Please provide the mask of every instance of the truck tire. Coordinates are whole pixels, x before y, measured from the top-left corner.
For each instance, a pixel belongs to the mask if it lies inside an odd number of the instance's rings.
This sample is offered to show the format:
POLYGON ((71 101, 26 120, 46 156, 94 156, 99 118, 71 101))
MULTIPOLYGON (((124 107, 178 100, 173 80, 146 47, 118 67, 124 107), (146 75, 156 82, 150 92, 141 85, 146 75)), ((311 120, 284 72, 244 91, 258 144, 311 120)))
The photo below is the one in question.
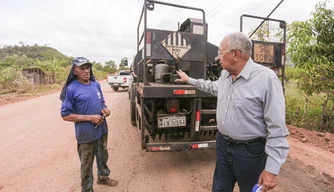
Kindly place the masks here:
POLYGON ((112 88, 114 91, 118 91, 119 87, 114 87, 116 86, 112 87, 112 88))
POLYGON ((130 115, 131 119, 129 120, 131 120, 131 124, 134 126, 136 126, 136 108, 135 110, 136 106, 135 101, 130 101, 130 115))

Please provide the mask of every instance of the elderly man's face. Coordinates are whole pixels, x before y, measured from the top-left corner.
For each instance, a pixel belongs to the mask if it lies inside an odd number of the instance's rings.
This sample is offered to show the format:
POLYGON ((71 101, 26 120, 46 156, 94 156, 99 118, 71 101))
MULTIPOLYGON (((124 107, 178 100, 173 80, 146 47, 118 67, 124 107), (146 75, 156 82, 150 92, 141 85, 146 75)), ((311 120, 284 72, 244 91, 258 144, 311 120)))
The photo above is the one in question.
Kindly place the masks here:
POLYGON ((234 54, 234 50, 230 50, 228 44, 227 40, 226 42, 221 42, 218 52, 218 57, 223 68, 227 70, 229 70, 232 66, 234 62, 234 59, 233 59, 235 52, 234 54))
POLYGON ((81 66, 75 66, 74 71, 74 75, 76 75, 78 80, 81 81, 85 82, 89 81, 90 77, 90 68, 91 70, 90 64, 85 64, 81 66))

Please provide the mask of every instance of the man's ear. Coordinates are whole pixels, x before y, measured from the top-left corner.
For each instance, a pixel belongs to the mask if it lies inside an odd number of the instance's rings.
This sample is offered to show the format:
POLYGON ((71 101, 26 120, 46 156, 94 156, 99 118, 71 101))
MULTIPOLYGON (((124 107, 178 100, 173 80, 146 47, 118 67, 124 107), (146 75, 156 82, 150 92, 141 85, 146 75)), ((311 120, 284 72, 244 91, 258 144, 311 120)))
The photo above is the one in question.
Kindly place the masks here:
POLYGON ((75 75, 77 75, 77 70, 74 66, 73 73, 75 75))

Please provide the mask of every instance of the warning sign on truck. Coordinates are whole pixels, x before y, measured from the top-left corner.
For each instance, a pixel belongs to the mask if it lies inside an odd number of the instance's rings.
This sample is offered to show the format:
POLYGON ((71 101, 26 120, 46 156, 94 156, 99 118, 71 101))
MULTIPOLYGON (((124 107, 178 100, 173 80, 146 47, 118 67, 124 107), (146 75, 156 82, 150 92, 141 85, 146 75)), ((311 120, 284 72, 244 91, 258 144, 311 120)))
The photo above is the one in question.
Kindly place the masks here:
POLYGON ((187 42, 185 38, 179 33, 181 32, 175 32, 167 36, 161 43, 164 48, 170 53, 175 60, 179 60, 183 58, 192 48, 187 42))

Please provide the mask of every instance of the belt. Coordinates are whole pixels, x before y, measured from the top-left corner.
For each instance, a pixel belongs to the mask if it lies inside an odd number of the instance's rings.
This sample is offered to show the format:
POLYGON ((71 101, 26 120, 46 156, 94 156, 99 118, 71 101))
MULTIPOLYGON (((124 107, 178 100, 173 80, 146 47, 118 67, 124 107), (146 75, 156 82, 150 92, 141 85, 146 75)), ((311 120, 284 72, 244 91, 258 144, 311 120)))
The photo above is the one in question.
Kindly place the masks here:
POLYGON ((264 138, 260 137, 248 140, 235 140, 225 135, 222 135, 224 139, 228 141, 229 143, 236 144, 248 144, 257 142, 261 141, 264 142, 267 140, 264 138))

